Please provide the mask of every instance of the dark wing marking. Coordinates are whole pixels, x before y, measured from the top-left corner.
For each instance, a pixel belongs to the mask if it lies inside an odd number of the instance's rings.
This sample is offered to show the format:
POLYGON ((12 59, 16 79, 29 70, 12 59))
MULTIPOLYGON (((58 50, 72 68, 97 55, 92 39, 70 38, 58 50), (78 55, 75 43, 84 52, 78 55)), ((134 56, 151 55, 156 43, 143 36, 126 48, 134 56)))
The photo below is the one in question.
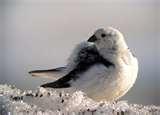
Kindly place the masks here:
POLYGON ((87 47, 86 47, 80 50, 80 52, 78 54, 76 62, 77 64, 76 68, 73 69, 73 70, 63 77, 54 82, 50 83, 49 83, 42 85, 42 87, 46 87, 59 88, 65 88, 70 87, 69 81, 71 80, 75 80, 78 79, 79 76, 77 75, 84 72, 88 70, 86 69, 89 69, 92 65, 100 63, 105 65, 107 68, 111 66, 113 66, 115 65, 111 62, 103 58, 98 52, 95 46, 89 46, 87 47))
POLYGON ((54 72, 52 71, 57 72, 58 72, 63 70, 67 68, 65 67, 61 67, 52 69, 44 70, 36 70, 28 72, 31 74, 33 73, 37 73, 50 72, 54 72))
POLYGON ((30 74, 34 77, 45 77, 56 78, 57 76, 60 77, 64 76, 64 74, 62 74, 66 72, 64 71, 68 68, 66 67, 59 67, 59 68, 44 70, 38 70, 30 71, 29 74, 30 74))
POLYGON ((50 87, 50 88, 67 88, 70 87, 70 84, 67 82, 68 81, 68 78, 64 76, 63 79, 61 78, 58 80, 54 82, 51 82, 51 83, 46 83, 46 84, 41 85, 41 87, 47 88, 47 87, 50 87), (65 82, 66 81, 66 82, 65 82))

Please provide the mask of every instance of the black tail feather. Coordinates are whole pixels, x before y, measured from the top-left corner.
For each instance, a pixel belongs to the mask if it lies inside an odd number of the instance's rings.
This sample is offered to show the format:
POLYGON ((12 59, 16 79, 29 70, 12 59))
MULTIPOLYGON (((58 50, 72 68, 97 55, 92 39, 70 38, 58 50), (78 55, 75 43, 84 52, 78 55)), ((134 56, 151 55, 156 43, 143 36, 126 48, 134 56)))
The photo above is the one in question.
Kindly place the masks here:
POLYGON ((54 81, 56 82, 47 83, 40 86, 46 88, 48 87, 49 88, 69 88, 70 86, 70 84, 68 83, 62 83, 58 81, 54 81))

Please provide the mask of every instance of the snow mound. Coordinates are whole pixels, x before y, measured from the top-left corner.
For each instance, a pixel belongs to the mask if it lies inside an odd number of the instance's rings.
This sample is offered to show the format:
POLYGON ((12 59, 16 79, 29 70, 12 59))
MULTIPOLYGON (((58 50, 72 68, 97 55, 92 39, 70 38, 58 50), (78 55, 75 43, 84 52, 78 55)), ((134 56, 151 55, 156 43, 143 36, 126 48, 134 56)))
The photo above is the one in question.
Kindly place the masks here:
POLYGON ((160 115, 160 107, 152 106, 144 106, 140 105, 132 104, 129 105, 126 101, 112 102, 96 102, 93 100, 87 97, 86 94, 80 91, 77 91, 73 93, 68 93, 64 91, 58 91, 54 89, 50 89, 38 88, 34 91, 29 90, 25 91, 20 90, 13 86, 4 85, 0 85, 0 115, 52 115, 102 115, 138 115, 142 114, 153 115, 160 115))

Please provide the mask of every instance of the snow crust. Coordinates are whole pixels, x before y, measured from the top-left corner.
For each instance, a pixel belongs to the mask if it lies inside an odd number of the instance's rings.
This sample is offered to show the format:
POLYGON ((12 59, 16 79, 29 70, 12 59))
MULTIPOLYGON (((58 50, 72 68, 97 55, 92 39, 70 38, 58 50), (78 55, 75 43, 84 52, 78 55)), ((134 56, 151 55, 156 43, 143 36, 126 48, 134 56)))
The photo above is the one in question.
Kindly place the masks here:
POLYGON ((158 107, 153 105, 147 106, 132 104, 128 104, 127 101, 110 102, 106 102, 102 101, 103 102, 97 102, 87 97, 85 93, 78 91, 71 93, 66 92, 62 90, 60 91, 54 90, 56 89, 52 89, 36 88, 38 89, 33 91, 31 90, 23 91, 13 86, 7 85, 0 85, 0 115, 160 115, 160 107, 158 107))

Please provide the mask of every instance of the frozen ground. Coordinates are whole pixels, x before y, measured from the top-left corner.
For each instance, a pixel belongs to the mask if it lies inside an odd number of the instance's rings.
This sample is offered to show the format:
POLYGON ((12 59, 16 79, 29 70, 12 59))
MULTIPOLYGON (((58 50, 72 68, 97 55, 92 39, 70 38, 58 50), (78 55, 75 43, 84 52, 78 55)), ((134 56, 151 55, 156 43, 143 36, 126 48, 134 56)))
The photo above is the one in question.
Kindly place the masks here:
POLYGON ((133 104, 129 104, 125 101, 113 102, 112 103, 106 102, 96 102, 86 96, 83 92, 79 91, 73 93, 69 93, 62 91, 56 91, 53 89, 51 89, 37 88, 37 90, 31 91, 23 91, 16 88, 12 86, 4 85, 0 85, 0 115, 160 115, 160 107, 153 106, 153 105, 149 106, 145 106, 133 104))

